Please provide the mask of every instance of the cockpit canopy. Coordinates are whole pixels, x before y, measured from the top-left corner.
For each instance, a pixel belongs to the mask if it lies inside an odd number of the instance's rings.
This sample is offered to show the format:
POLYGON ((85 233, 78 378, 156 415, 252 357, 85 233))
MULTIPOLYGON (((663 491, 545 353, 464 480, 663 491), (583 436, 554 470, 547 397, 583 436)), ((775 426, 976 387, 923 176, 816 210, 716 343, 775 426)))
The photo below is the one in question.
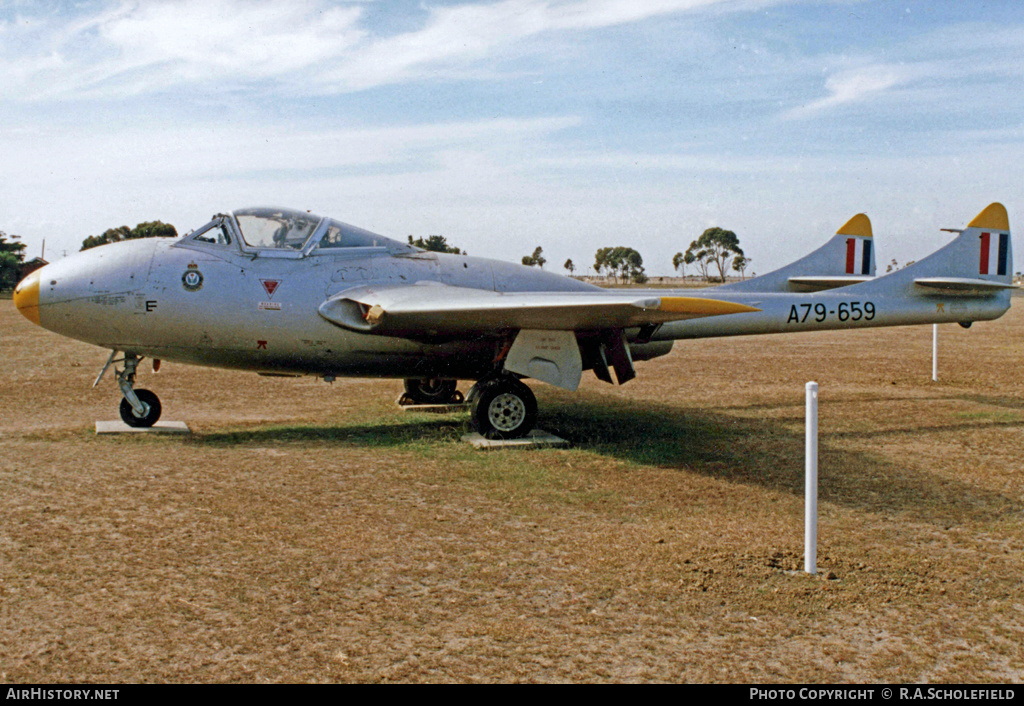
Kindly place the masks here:
POLYGON ((299 211, 267 208, 249 208, 234 211, 234 216, 246 244, 255 248, 287 248, 300 250, 315 230, 322 219, 318 216, 299 211))
POLYGON ((258 207, 236 210, 230 215, 218 215, 208 224, 184 238, 183 242, 239 247, 242 251, 278 257, 302 257, 309 254, 342 254, 356 247, 363 253, 366 249, 394 254, 417 252, 418 248, 330 218, 325 218, 303 211, 290 209, 258 207))

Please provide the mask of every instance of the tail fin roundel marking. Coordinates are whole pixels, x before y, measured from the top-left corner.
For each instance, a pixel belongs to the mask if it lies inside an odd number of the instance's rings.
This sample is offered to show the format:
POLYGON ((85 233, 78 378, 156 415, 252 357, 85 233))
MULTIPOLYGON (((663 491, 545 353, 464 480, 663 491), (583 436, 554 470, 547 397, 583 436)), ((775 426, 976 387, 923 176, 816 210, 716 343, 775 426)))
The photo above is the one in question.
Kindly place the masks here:
POLYGON ((873 234, 870 220, 866 214, 860 213, 853 217, 845 224, 837 230, 837 235, 854 236, 847 238, 846 266, 845 270, 847 274, 869 275, 871 259, 871 239, 873 234))
POLYGON ((980 213, 969 223, 968 228, 974 228, 984 231, 979 234, 979 274, 986 275, 1006 276, 1009 268, 1009 221, 1006 209, 1000 202, 993 202, 980 213), (996 269, 993 273, 993 263, 996 269))
POLYGON ((983 232, 979 235, 980 246, 979 275, 993 274, 1002 276, 1007 274, 1009 242, 1009 233, 997 233, 983 232), (996 272, 990 272, 990 265, 994 261, 996 265, 996 272))
POLYGON ((851 237, 847 239, 846 266, 846 273, 851 274, 870 275, 871 251, 871 247, 872 241, 868 239, 851 237))

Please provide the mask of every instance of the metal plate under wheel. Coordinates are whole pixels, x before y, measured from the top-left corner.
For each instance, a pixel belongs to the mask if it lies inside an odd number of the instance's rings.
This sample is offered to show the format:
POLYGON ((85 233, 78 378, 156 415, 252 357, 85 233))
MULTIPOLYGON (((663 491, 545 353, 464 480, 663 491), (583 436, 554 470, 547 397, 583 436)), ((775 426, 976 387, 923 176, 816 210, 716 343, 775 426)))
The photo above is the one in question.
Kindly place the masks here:
POLYGON ((115 420, 111 421, 95 421, 95 434, 130 433, 191 433, 190 429, 185 422, 177 421, 159 421, 151 427, 132 427, 120 420, 115 420))
POLYGON ((568 444, 567 440, 542 430, 533 429, 525 437, 513 439, 488 439, 476 432, 461 436, 463 441, 470 443, 476 448, 482 450, 517 447, 535 448, 553 446, 560 446, 568 444))

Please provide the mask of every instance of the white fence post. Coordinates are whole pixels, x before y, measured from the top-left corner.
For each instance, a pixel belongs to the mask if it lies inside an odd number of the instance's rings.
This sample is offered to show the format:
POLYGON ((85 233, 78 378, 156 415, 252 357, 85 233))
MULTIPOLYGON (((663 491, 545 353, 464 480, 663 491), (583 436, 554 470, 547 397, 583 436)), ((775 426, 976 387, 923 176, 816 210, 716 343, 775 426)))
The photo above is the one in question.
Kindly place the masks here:
POLYGON ((806 385, 805 487, 805 573, 817 574, 816 555, 817 551, 818 459, 818 383, 809 381, 806 385))
POLYGON ((938 324, 933 324, 933 345, 932 368, 932 380, 937 383, 937 350, 938 328, 938 324))

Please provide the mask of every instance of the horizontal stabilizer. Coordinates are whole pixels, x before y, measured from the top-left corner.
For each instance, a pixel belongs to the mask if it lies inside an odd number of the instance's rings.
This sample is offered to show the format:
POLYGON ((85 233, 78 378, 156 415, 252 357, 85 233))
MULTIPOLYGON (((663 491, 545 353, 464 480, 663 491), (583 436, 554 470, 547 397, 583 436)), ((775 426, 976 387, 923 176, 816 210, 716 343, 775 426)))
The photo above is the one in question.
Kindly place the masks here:
POLYGON ((930 278, 918 278, 913 281, 915 285, 931 289, 942 290, 943 294, 969 296, 978 294, 985 295, 997 291, 1007 289, 1019 289, 1016 285, 1003 282, 982 279, 929 277, 930 278))
POLYGON ((869 281, 873 278, 869 276, 859 276, 849 275, 847 276, 800 276, 788 278, 788 282, 792 285, 794 290, 800 289, 808 291, 819 291, 837 288, 869 281))
POLYGON ((612 293, 581 291, 551 292, 500 292, 427 283, 391 287, 358 287, 344 291, 325 301, 319 308, 320 315, 336 324, 353 330, 381 335, 420 338, 495 332, 520 329, 570 331, 618 329, 659 324, 671 321, 756 311, 755 307, 705 298, 642 295, 619 292, 612 293))

